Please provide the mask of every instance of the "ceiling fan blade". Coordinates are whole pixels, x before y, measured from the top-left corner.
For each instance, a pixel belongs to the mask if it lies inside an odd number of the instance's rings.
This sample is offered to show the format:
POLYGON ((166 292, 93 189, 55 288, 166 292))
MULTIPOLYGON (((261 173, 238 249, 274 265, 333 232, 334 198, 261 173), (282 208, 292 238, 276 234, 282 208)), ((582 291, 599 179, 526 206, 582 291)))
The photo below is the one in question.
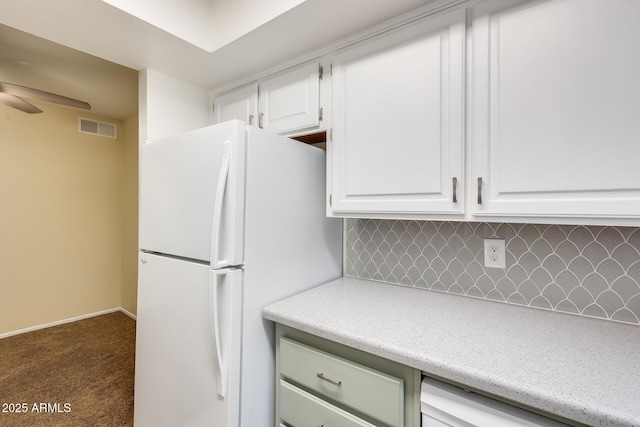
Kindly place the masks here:
POLYGON ((8 106, 30 114, 40 113, 43 111, 38 108, 32 104, 16 96, 5 94, 7 93, 0 92, 0 103, 4 104, 8 106))
POLYGON ((2 82, 0 82, 0 92, 18 97, 33 98, 53 103, 84 109, 90 110, 91 108, 90 104, 82 101, 33 88, 13 84, 2 82))

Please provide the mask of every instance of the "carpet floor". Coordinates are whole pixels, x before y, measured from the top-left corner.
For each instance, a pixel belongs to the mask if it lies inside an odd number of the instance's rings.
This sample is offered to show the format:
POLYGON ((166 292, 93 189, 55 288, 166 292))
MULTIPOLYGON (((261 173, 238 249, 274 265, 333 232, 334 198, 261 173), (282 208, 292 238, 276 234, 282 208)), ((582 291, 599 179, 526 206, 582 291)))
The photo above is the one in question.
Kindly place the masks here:
POLYGON ((71 323, 0 339, 0 427, 87 427, 91 426, 122 427, 133 425, 134 358, 135 350, 135 321, 119 311, 71 323))

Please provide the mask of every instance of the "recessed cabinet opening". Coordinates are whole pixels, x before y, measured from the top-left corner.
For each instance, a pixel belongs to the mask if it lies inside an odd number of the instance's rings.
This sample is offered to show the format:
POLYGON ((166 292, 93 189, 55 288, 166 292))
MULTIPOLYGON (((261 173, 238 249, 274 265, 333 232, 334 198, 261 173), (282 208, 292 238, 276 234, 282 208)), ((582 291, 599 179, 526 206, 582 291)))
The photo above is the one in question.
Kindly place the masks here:
POLYGON ((311 134, 293 137, 292 139, 326 150, 326 131, 322 131, 324 132, 319 132, 311 134))

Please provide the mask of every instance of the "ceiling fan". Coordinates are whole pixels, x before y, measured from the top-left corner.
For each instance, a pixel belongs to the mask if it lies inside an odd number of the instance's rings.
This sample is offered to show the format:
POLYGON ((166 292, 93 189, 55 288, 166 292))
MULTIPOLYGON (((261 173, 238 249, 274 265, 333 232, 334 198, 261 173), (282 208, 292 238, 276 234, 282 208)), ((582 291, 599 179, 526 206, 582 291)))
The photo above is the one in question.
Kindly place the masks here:
POLYGON ((3 82, 0 82, 0 103, 4 104, 8 106, 30 114, 41 113, 42 110, 22 98, 31 98, 53 103, 84 109, 90 110, 91 106, 88 103, 60 95, 32 88, 3 82))

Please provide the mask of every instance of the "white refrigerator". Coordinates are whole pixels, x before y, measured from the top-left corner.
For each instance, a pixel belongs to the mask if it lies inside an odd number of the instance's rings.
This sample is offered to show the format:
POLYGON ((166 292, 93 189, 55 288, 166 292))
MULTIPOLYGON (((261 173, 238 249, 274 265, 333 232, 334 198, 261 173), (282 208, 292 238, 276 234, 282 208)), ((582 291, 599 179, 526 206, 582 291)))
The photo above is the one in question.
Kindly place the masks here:
POLYGON ((262 318, 262 307, 285 297, 339 277, 342 269, 342 225, 340 220, 325 217, 325 158, 323 150, 235 121, 231 121, 143 144, 141 151, 138 308, 137 315, 134 422, 136 427, 257 427, 274 425, 275 395, 274 363, 275 351, 273 324, 262 318))

